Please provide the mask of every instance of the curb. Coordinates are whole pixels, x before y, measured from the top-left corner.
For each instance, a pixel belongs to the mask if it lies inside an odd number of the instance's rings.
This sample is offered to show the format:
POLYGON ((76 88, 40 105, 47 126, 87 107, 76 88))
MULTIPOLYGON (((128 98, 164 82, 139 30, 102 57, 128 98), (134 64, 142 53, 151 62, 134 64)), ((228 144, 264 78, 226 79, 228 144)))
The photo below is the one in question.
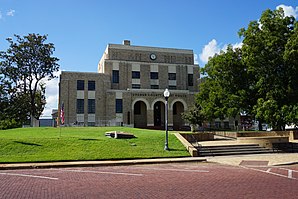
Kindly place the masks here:
POLYGON ((4 164, 0 164, 0 170, 12 170, 23 169, 52 168, 73 167, 85 167, 106 166, 121 166, 126 165, 147 164, 154 164, 171 163, 192 162, 206 162, 207 160, 206 158, 190 157, 192 158, 186 157, 188 158, 179 158, 147 159, 143 159, 125 160, 121 160, 99 161, 87 161, 65 162, 56 162, 34 163, 18 163, 4 164))
POLYGON ((280 163, 272 165, 273 166, 285 166, 298 164, 298 162, 286 162, 284 163, 280 163))

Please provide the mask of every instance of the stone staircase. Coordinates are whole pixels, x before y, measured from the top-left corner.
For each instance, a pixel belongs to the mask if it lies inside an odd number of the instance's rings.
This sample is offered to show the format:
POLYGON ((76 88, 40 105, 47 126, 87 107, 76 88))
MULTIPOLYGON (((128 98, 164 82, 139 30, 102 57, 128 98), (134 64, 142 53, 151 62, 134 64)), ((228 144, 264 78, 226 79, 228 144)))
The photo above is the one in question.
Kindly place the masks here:
POLYGON ((286 143, 275 143, 273 144, 273 148, 274 152, 281 152, 294 153, 298 153, 298 143, 290 142, 286 143))
POLYGON ((222 145, 208 146, 204 146, 200 145, 196 147, 199 153, 199 156, 215 156, 234 155, 240 155, 253 154, 272 153, 273 151, 272 149, 268 149, 263 147, 261 147, 257 144, 234 144, 232 145, 222 145))

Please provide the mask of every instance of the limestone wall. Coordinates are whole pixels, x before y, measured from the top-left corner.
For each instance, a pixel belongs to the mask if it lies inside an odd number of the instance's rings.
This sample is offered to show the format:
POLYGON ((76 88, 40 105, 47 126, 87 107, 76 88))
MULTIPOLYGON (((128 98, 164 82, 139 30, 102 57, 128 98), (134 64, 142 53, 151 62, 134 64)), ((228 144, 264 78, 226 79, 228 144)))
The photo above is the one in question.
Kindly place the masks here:
POLYGON ((192 141, 210 141, 214 140, 214 134, 212 133, 180 133, 186 140, 190 141, 194 140, 192 141))

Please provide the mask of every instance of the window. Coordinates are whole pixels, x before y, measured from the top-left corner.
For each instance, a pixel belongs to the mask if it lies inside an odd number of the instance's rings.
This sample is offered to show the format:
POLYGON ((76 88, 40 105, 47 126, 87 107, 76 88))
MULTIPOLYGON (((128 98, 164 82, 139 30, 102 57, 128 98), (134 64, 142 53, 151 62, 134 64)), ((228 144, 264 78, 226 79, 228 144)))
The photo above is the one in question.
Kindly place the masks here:
POLYGON ((150 72, 150 79, 158 79, 158 72, 150 72))
POLYGON ((170 85, 169 84, 169 89, 172 90, 176 90, 176 86, 170 85))
POLYGON ((193 74, 188 74, 188 86, 193 86, 193 74))
POLYGON ((176 80, 176 73, 169 73, 168 76, 168 80, 176 80))
POLYGON ((88 81, 88 90, 90 91, 94 91, 95 89, 95 81, 88 81))
POLYGON ((90 114, 94 114, 95 112, 95 99, 88 99, 88 113, 90 114))
POLYGON ((112 73, 112 83, 119 83, 119 70, 113 70, 112 73))
POLYGON ((140 84, 132 84, 132 88, 135 89, 140 89, 141 88, 140 84))
POLYGON ((230 127, 228 120, 227 122, 224 122, 224 127, 225 129, 229 129, 230 127))
POLYGON ((140 79, 140 71, 132 71, 132 79, 140 79))
POLYGON ((84 80, 77 80, 77 90, 84 90, 84 80))
POLYGON ((159 85, 151 85, 151 89, 159 89, 159 85))
POLYGON ((84 114, 84 99, 77 99, 77 114, 84 114))
POLYGON ((88 126, 95 126, 95 122, 88 122, 88 126))
POLYGON ((221 128, 221 122, 216 121, 215 124, 215 128, 221 128))
POLYGON ((122 113, 123 112, 122 99, 116 99, 116 113, 122 113))

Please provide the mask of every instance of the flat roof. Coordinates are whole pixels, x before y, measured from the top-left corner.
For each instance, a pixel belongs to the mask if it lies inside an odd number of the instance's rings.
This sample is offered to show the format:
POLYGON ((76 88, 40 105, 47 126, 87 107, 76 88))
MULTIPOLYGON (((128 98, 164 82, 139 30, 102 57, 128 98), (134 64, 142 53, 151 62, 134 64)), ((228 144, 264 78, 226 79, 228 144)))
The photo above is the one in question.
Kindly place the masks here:
POLYGON ((193 50, 185 49, 168 48, 158 47, 140 46, 131 45, 115 44, 108 44, 107 48, 121 49, 126 50, 146 51, 161 52, 175 53, 188 54, 193 54, 193 50))

